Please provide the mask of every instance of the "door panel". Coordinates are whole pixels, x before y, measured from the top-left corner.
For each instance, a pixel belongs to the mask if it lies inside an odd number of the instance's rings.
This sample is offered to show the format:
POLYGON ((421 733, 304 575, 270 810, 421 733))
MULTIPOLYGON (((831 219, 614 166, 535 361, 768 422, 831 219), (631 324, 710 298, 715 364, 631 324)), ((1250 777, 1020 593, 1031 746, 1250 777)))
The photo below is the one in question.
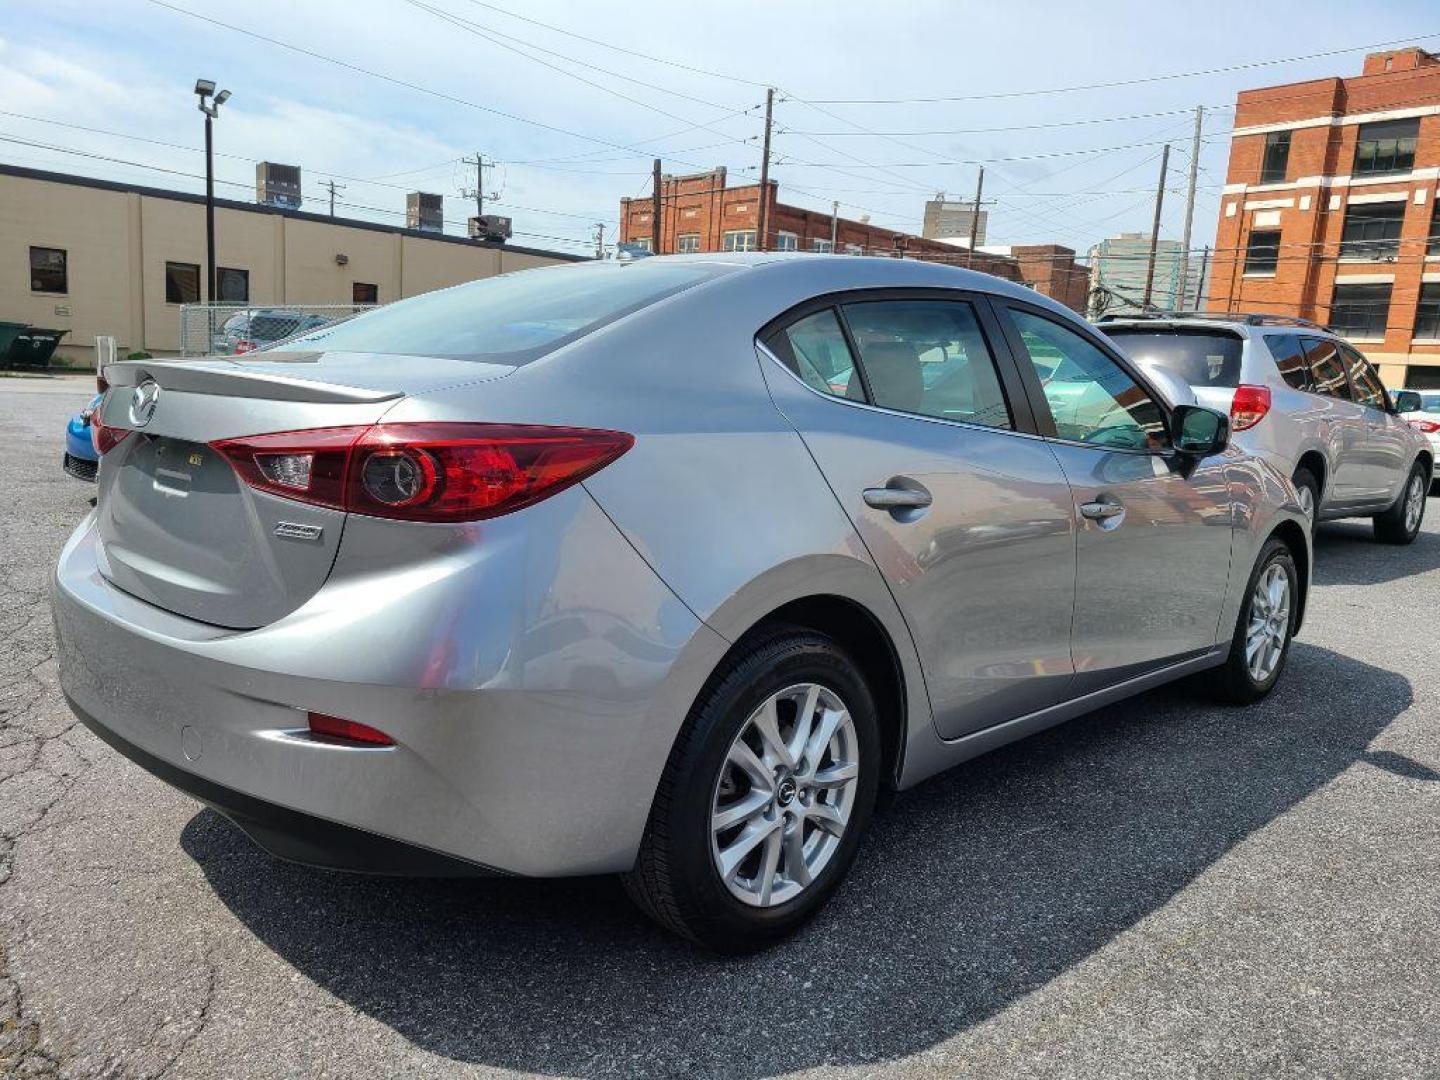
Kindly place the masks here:
POLYGON ((1344 362, 1335 343, 1327 339, 1303 337, 1306 361, 1310 369, 1313 392, 1323 406, 1322 429, 1326 443, 1334 449, 1333 480, 1321 507, 1322 511, 1340 508, 1366 501, 1367 495, 1365 448, 1369 435, 1362 407, 1351 400, 1344 362))
POLYGON ((1380 379, 1363 355, 1351 347, 1342 345, 1340 349, 1350 378, 1352 396, 1363 411, 1364 441, 1357 456, 1356 473, 1363 488, 1359 496, 1371 502, 1388 504, 1395 498, 1406 475, 1408 444, 1404 431, 1406 422, 1388 411, 1388 396, 1380 379))

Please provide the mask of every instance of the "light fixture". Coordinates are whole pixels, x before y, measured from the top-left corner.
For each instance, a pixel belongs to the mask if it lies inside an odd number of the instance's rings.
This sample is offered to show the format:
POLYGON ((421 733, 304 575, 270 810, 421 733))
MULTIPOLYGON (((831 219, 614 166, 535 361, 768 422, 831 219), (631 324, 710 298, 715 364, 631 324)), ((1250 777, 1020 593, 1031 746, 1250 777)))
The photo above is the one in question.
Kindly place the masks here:
POLYGON ((349 261, 348 255, 343 253, 337 253, 334 257, 335 264, 342 267, 347 265, 349 261))
POLYGON ((215 93, 216 85, 214 81, 203 79, 197 79, 194 92, 201 97, 209 96, 215 93))
POLYGON ((224 104, 228 100, 231 95, 231 92, 227 90, 222 90, 215 96, 214 103, 217 106, 224 104))

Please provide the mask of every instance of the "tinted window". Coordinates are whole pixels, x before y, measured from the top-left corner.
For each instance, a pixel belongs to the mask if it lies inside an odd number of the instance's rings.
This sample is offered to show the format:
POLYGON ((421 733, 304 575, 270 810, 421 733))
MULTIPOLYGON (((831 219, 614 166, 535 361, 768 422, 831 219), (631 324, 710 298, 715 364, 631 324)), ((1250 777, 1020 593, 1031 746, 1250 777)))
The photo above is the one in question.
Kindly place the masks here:
POLYGON ((1277 230, 1253 231, 1247 240, 1246 255, 1243 272, 1247 274, 1273 274, 1277 272, 1281 237, 1281 232, 1277 230))
POLYGON ((1230 334, 1178 329, 1159 331, 1118 327, 1106 332, 1127 356, 1140 365, 1162 367, 1175 373, 1192 386, 1233 387, 1239 384, 1243 341, 1230 334))
POLYGON ((1385 338, 1392 288, 1390 283, 1345 284, 1337 282, 1333 292, 1329 322, 1330 328, 1337 333, 1353 338, 1385 338))
POLYGON ((286 348, 340 349, 392 354, 434 355, 515 365, 529 362, 621 317, 730 270, 727 266, 701 263, 673 264, 651 259, 545 268, 501 275, 399 301, 287 342, 286 348))
POLYGON ((1399 255, 1400 240, 1406 209, 1406 200, 1392 202, 1347 206, 1339 255, 1343 258, 1374 261, 1399 255))
POLYGON ((378 303, 378 286, 373 283, 353 282, 352 287, 352 303, 359 305, 372 305, 378 303))
POLYGON ((1418 117, 1359 125, 1353 175, 1360 175, 1409 171, 1413 166, 1418 134, 1419 122, 1418 117))
POLYGON ((1440 338, 1440 282, 1428 282, 1422 284, 1414 327, 1414 338, 1432 340, 1440 338))
POLYGON ((200 267, 196 264, 186 264, 174 262, 165 262, 165 279, 166 303, 193 303, 200 301, 200 267))
POLYGON ((1343 365, 1336 346, 1333 342, 1322 339, 1305 339, 1305 358, 1311 374, 1312 391, 1331 397, 1348 399, 1350 395, 1343 365))
POLYGON ((788 349, 782 347, 777 350, 790 368, 808 385, 821 392, 861 400, 865 399, 864 389, 853 371, 853 359, 834 310, 826 309, 800 319, 780 332, 788 349))
POLYGON ((1388 398, 1382 383, 1365 358, 1358 351, 1342 345, 1340 351, 1349 372, 1354 399, 1360 403, 1380 409, 1387 409, 1388 398))
POLYGON ((31 290, 41 292, 64 294, 68 292, 68 258, 66 250, 43 247, 32 247, 29 249, 30 259, 31 290))
POLYGON ((222 302, 248 303, 249 298, 249 281, 248 270, 223 267, 217 267, 217 283, 218 299, 222 302))
POLYGON ((1025 311, 1011 309, 1011 316, 1025 344, 1029 359, 1040 381, 1060 438, 1110 447, 1143 450, 1163 450, 1167 440, 1163 410, 1117 363, 1089 340, 1051 320, 1025 311))
POLYGON ((847 305, 844 309, 875 404, 900 411, 995 427, 1011 428, 1012 422, 993 360, 972 305, 959 301, 935 300, 871 301, 847 305))
POLYGON ((1309 387, 1308 369, 1301 340, 1293 335, 1267 335, 1264 340, 1275 361, 1280 374, 1286 383, 1296 389, 1303 390, 1309 387))

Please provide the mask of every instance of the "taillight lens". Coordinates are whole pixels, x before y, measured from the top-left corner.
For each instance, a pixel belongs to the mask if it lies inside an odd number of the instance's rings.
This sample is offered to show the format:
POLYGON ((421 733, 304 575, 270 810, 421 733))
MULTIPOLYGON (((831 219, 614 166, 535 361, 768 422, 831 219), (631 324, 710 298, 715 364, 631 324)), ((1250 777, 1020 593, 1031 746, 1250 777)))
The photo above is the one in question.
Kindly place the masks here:
POLYGON ((308 726, 311 733, 327 739, 373 746, 394 746, 394 740, 379 730, 364 724, 329 715, 308 712, 308 726))
POLYGON ((131 429, 114 427, 105 425, 102 419, 105 402, 103 398, 90 413, 89 424, 92 444, 97 454, 103 456, 132 433, 131 429))
POLYGON ((410 521, 459 522, 496 517, 538 502, 585 478, 616 459, 633 445, 633 437, 621 432, 555 427, 454 423, 402 423, 269 434, 214 443, 249 485, 270 493, 360 514, 410 521))
POLYGON ((1242 431, 1252 427, 1259 423, 1271 408, 1271 392, 1268 387, 1242 384, 1236 390, 1232 401, 1230 413, 1232 431, 1242 431))
POLYGON ((254 350, 254 346, 253 342, 244 339, 240 339, 235 343, 234 352, 235 355, 244 354, 254 350))
POLYGON ((1423 419, 1411 419, 1407 422, 1417 430, 1428 435, 1433 433, 1440 432, 1440 423, 1423 419))

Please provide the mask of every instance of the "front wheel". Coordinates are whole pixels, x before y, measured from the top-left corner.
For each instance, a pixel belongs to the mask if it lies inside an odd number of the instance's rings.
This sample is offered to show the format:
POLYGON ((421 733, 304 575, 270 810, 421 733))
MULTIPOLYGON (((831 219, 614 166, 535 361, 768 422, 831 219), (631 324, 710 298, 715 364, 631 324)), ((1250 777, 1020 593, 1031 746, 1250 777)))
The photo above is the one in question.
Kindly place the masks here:
POLYGON ((1264 546, 1252 571, 1232 639, 1231 649, 1214 688, 1220 699, 1237 704, 1253 703, 1266 696, 1277 683, 1287 661, 1299 611, 1299 575, 1289 547, 1280 539, 1272 537, 1264 546))
POLYGON ((800 629, 764 641, 717 672, 687 718, 660 783, 635 868, 624 878, 628 894, 659 924, 717 951, 736 953, 759 949, 794 931, 826 903, 849 869, 875 803, 880 765, 878 726, 873 698, 855 664, 832 640, 800 629))
POLYGON ((1403 545, 1412 543, 1418 535, 1425 511, 1428 480, 1423 465, 1416 463, 1394 505, 1384 513, 1373 517, 1375 538, 1384 543, 1403 545))

